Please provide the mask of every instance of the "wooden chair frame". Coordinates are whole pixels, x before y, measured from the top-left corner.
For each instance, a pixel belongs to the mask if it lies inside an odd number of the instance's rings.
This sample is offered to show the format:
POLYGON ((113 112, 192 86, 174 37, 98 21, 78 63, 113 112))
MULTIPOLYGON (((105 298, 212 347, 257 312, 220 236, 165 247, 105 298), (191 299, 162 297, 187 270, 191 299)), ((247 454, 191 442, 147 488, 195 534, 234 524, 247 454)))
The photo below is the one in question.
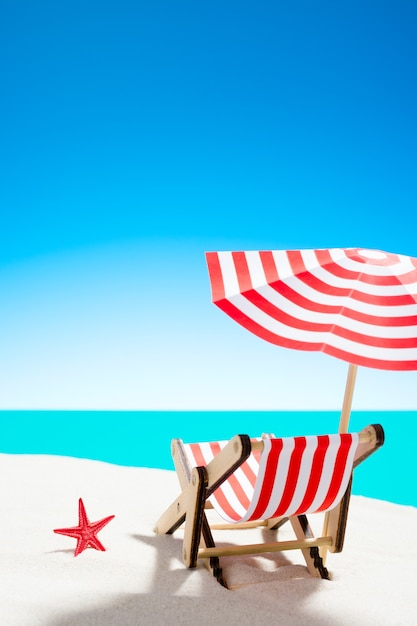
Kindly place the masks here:
MULTIPOLYGON (((246 554, 259 554, 285 550, 300 549, 304 557, 308 570, 313 577, 329 578, 328 570, 325 566, 325 558, 327 550, 335 553, 342 552, 346 528, 351 490, 352 478, 344 495, 338 505, 326 514, 322 537, 315 537, 306 516, 300 515, 285 518, 235 524, 210 525, 204 510, 212 506, 207 500, 210 496, 249 456, 252 450, 263 448, 263 440, 252 440, 246 435, 235 435, 207 466, 191 468, 180 438, 172 441, 172 455, 182 491, 161 516, 156 524, 155 532, 162 534, 172 534, 185 522, 183 545, 183 559, 186 566, 190 568, 196 567, 198 559, 204 559, 206 566, 223 586, 227 587, 219 561, 219 557, 246 554), (259 526, 275 529, 289 520, 295 535, 295 540, 267 542, 240 546, 216 547, 211 530, 222 528, 245 528, 259 526)), ((384 442, 384 432, 382 426, 377 424, 368 426, 359 433, 359 443, 354 460, 354 468, 376 451, 384 442)))

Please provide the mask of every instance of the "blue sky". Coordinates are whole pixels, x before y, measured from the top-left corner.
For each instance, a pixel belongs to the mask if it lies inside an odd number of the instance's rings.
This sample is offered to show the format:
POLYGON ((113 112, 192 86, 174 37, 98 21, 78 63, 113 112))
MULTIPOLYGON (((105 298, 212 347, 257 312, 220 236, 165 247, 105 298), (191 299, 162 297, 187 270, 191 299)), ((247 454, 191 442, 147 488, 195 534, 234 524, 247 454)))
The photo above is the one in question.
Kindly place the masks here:
MULTIPOLYGON (((337 409, 341 404, 347 365, 323 355, 287 351, 267 344, 243 330, 212 305, 204 257, 205 250, 341 247, 362 246, 417 256, 414 220, 417 195, 416 5, 410 1, 293 2, 171 1, 133 2, 18 2, 3 7, 0 23, 1 80, 0 291, 0 408, 160 408, 337 409)), ((354 407, 416 409, 416 373, 380 372, 360 369, 354 407)))

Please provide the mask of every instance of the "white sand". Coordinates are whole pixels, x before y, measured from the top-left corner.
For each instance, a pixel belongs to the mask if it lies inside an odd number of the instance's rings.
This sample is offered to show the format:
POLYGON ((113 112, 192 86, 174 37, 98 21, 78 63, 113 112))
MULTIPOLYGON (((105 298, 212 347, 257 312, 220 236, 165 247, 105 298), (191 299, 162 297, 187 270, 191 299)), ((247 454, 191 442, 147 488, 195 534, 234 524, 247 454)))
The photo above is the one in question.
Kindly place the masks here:
MULTIPOLYGON (((50 456, 0 455, 1 479, 0 554, 1 571, 0 590, 0 624, 7 626, 161 625, 180 624, 236 624, 355 625, 413 625, 417 623, 417 543, 416 539, 417 509, 360 497, 352 498, 345 548, 342 554, 330 555, 327 564, 333 579, 329 581, 310 578, 299 552, 222 560, 231 584, 245 584, 234 592, 222 588, 201 564, 196 570, 186 570, 181 561, 181 530, 172 536, 157 536, 152 532, 155 521, 177 493, 177 480, 174 472, 115 466, 99 462, 50 456), (90 522, 113 514, 117 516, 98 535, 107 552, 89 549, 74 558, 75 539, 53 533, 53 529, 78 525, 78 497, 83 498, 90 522)), ((256 531, 234 531, 242 541, 253 542, 259 540, 256 531)))

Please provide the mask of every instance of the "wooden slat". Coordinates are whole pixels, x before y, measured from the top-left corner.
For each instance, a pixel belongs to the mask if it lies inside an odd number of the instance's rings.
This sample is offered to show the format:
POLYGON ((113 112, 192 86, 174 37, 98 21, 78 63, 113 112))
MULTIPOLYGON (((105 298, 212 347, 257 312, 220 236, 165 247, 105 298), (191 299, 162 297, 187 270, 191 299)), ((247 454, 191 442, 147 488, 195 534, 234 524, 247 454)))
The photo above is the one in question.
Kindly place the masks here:
POLYGON ((198 558, 209 558, 215 556, 221 557, 226 556, 230 556, 246 554, 257 554, 287 550, 300 549, 332 545, 332 537, 320 537, 301 540, 293 540, 256 544, 252 544, 241 546, 215 547, 211 548, 201 548, 198 552, 198 558))
MULTIPOLYGON (((359 433, 359 443, 372 443, 376 438, 375 431, 368 427, 359 433)), ((251 446, 253 451, 258 450, 262 451, 264 447, 264 440, 255 439, 251 439, 251 446)))
POLYGON ((192 468, 190 466, 188 459, 184 449, 183 443, 181 439, 174 439, 171 443, 171 452, 174 463, 175 468, 180 485, 183 490, 186 487, 190 481, 192 468))
POLYGON ((208 464, 206 467, 208 479, 207 490, 208 496, 229 476, 248 458, 251 452, 251 443, 250 438, 246 435, 235 435, 227 444, 208 464))
POLYGON ((228 522, 222 523, 210 524, 211 530, 241 530, 253 528, 264 527, 268 527, 268 520, 256 520, 254 521, 243 522, 237 523, 226 523, 228 522))

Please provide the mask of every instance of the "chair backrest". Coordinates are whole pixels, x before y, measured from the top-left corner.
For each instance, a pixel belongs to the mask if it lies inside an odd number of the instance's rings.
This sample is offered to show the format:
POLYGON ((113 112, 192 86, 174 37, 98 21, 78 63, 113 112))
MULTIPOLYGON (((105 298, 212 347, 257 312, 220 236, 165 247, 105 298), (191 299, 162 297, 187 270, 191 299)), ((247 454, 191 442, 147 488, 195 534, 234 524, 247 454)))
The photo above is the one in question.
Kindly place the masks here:
MULTIPOLYGON (((359 440, 358 433, 278 438, 264 438, 263 451, 252 451, 250 457, 209 497, 212 505, 223 518, 230 522, 239 522, 266 519, 326 511, 336 506, 346 491, 352 472, 354 457, 359 440)), ((191 466, 206 466, 228 442, 209 442, 205 443, 183 444, 191 466)))

